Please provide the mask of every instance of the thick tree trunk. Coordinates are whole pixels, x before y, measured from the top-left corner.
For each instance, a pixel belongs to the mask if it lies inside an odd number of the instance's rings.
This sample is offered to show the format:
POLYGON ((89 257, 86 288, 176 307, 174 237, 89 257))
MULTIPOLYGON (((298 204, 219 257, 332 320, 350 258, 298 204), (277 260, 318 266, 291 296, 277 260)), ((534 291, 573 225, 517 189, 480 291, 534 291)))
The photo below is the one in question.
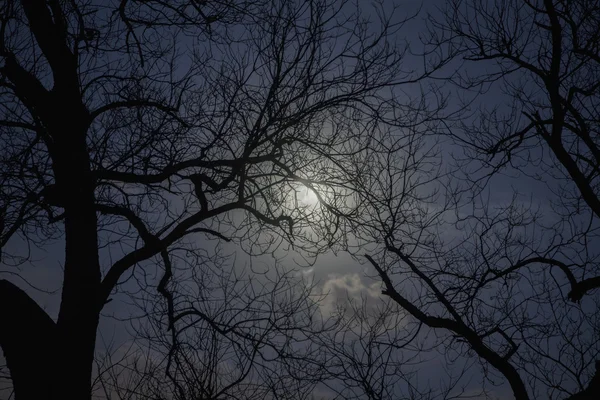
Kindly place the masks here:
POLYGON ((43 399, 89 399, 91 395, 91 383, 97 327, 102 306, 99 301, 99 291, 101 279, 98 252, 97 219, 95 208, 95 183, 90 170, 90 163, 86 140, 88 124, 88 112, 82 105, 57 96, 54 100, 63 107, 48 124, 54 140, 49 149, 53 164, 56 191, 60 206, 64 208, 65 245, 64 274, 60 311, 56 324, 22 291, 5 280, 0 287, 0 316, 2 324, 0 343, 5 353, 14 384, 16 400, 43 399))
POLYGON ((59 358, 59 365, 52 394, 54 398, 89 399, 91 394, 91 380, 97 329, 101 307, 98 300, 101 277, 98 253, 97 220, 94 191, 95 183, 90 170, 90 163, 86 140, 87 120, 88 112, 80 105, 73 104, 71 111, 74 117, 64 127, 64 131, 56 134, 56 146, 51 153, 55 175, 56 186, 65 210, 65 253, 64 276, 61 306, 57 323, 59 358))
POLYGON ((73 126, 86 127, 70 120, 71 135, 62 135, 66 143, 57 142, 52 153, 57 190, 65 213, 65 243, 64 276, 60 312, 56 323, 24 292, 8 281, 0 281, 0 345, 5 353, 13 381, 16 400, 43 399, 89 399, 91 395, 91 379, 97 328, 101 307, 98 295, 101 279, 98 255, 97 232, 97 218, 95 210, 94 182, 91 176, 85 137, 85 129, 73 130, 73 126))
POLYGON ((52 71, 53 89, 48 91, 33 74, 18 64, 17 58, 9 54, 3 67, 4 72, 15 87, 15 92, 35 120, 39 122, 39 133, 48 149, 54 174, 54 183, 60 207, 64 208, 65 241, 64 275, 60 310, 56 324, 23 292, 7 282, 2 284, 9 289, 0 295, 0 299, 6 299, 0 310, 0 319, 3 323, 0 344, 4 350, 15 385, 16 400, 35 399, 89 399, 96 334, 101 306, 98 295, 101 279, 98 255, 97 220, 95 209, 95 183, 92 175, 86 136, 91 120, 80 90, 77 56, 72 50, 61 2, 47 2, 43 0, 21 0, 21 5, 35 40, 52 71), (30 348, 25 345, 28 334, 43 337, 30 348), (11 309, 13 295, 20 303, 11 309))

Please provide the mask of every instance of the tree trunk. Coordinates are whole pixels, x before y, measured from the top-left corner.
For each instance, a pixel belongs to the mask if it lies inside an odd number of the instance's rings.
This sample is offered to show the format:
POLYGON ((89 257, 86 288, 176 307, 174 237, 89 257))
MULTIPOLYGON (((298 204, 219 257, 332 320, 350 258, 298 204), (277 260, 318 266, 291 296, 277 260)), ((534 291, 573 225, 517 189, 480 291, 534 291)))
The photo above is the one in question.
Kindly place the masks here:
POLYGON ((11 375, 15 381, 16 400, 35 399, 89 399, 91 395, 91 382, 96 334, 101 306, 98 295, 101 279, 98 251, 97 222, 95 207, 95 182, 91 172, 90 157, 87 144, 87 133, 91 120, 81 93, 77 55, 72 51, 65 16, 60 3, 41 0, 21 0, 21 5, 31 31, 52 72, 53 84, 52 90, 47 90, 33 73, 22 67, 14 55, 6 56, 3 71, 14 86, 16 94, 38 123, 38 131, 47 147, 52 163, 55 193, 59 198, 58 206, 64 208, 65 245, 64 274, 60 312, 56 325, 24 292, 7 282, 2 284, 8 290, 1 292, 0 299, 6 299, 0 309, 0 322, 9 321, 1 328, 0 344, 5 352, 11 375), (13 307, 13 295, 20 301, 13 307), (31 348, 26 346, 27 341, 34 342, 31 348), (31 336, 39 339, 26 340, 31 336))
POLYGON ((86 140, 87 124, 86 118, 88 114, 81 104, 79 110, 75 104, 69 110, 75 114, 63 131, 52 136, 57 137, 55 149, 51 153, 55 175, 56 186, 65 209, 65 253, 64 276, 61 306, 57 323, 59 358, 60 367, 57 371, 52 396, 57 399, 89 399, 91 395, 91 383, 96 335, 101 307, 98 300, 101 277, 98 253, 97 218, 95 207, 95 183, 90 170, 90 163, 86 140))
POLYGON ((91 173, 86 141, 87 121, 87 111, 66 106, 64 102, 65 108, 80 118, 65 119, 64 130, 52 136, 56 139, 50 151, 52 159, 57 192, 64 210, 65 244, 64 275, 60 310, 56 324, 27 294, 9 282, 0 280, 0 321, 2 325, 0 340, 14 384, 16 400, 43 399, 90 399, 93 361, 99 316, 102 306, 98 296, 101 278, 98 254, 97 219, 95 210, 94 181, 91 173))

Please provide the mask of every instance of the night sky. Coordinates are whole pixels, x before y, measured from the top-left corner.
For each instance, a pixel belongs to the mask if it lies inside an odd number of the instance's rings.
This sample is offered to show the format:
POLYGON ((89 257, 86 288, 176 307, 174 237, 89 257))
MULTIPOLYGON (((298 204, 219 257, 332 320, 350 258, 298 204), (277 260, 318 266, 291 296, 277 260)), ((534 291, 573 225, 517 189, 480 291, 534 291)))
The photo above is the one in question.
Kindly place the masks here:
MULTIPOLYGON (((312 2, 179 2, 9 1, 0 6, 4 39, 0 46, 0 101, 2 257, 0 277, 23 289, 55 323, 57 334, 41 344, 40 369, 51 371, 36 391, 50 399, 90 391, 83 372, 73 390, 63 388, 80 360, 73 356, 76 320, 97 312, 75 300, 68 320, 63 289, 69 252, 79 254, 69 238, 78 236, 79 195, 89 189, 91 216, 96 215, 98 281, 90 287, 100 292, 117 265, 130 263, 100 305, 91 378, 91 398, 136 399, 332 398, 373 399, 566 399, 575 393, 592 400, 600 378, 594 366, 600 351, 598 305, 600 189, 599 176, 600 7, 592 1, 386 1, 358 5, 327 0, 312 2), (74 160, 79 108, 51 97, 33 100, 13 71, 15 59, 40 85, 39 93, 62 94, 63 70, 78 76, 77 95, 89 118, 80 134, 90 171, 63 166, 74 160), (29 8, 48 11, 50 45, 32 33, 37 23, 29 8), (63 40, 77 67, 52 53, 53 40, 63 40), (50 199, 51 188, 59 191, 60 202, 50 199)), ((0 399, 29 398, 12 389, 5 357, 11 322, 4 316, 0 399)), ((27 359, 14 345, 14 360, 27 359)), ((83 283, 75 296, 87 299, 83 283)))

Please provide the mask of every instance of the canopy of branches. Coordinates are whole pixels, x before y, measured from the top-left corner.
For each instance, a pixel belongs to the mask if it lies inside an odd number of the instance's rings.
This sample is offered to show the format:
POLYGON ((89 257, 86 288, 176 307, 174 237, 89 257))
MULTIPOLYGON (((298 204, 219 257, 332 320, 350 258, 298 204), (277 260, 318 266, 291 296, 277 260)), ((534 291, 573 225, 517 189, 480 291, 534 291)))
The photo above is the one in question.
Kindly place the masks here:
POLYGON ((600 390, 600 224, 600 4, 591 0, 456 0, 416 5, 408 1, 379 0, 369 4, 339 0, 284 1, 176 0, 6 0, 0 6, 0 345, 5 358, 2 395, 19 400, 99 397, 129 399, 467 398, 596 399, 600 390), (102 324, 110 308, 128 317, 130 347, 116 349, 104 341, 102 324), (351 258, 354 270, 316 282, 303 267, 326 264, 341 254, 351 258), (51 263, 52 278, 39 287, 35 266, 51 263), (60 303, 54 315, 37 299, 54 299, 60 303))

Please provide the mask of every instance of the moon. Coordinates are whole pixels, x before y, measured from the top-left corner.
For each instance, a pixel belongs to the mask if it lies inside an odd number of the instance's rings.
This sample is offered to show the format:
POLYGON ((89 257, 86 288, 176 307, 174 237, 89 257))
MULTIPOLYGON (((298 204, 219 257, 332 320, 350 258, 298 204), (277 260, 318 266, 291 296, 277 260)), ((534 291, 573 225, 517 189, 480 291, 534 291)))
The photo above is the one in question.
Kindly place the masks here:
POLYGON ((317 196, 314 191, 305 186, 304 185, 297 193, 297 197, 298 201, 301 205, 308 206, 314 206, 318 204, 319 200, 317 196))

